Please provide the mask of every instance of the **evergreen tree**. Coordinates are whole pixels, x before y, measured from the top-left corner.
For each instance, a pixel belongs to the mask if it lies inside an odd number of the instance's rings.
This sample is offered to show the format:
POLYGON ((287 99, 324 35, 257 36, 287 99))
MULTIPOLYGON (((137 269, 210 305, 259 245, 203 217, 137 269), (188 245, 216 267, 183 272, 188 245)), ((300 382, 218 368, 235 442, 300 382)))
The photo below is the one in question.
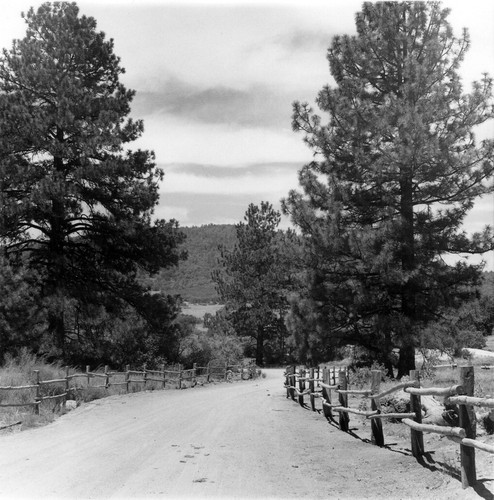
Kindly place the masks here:
POLYGON ((271 361, 281 361, 284 355, 287 332, 285 324, 285 316, 288 309, 287 296, 293 285, 293 279, 289 255, 289 247, 293 240, 292 233, 284 234, 277 230, 282 216, 267 202, 261 202, 260 206, 250 204, 244 218, 245 222, 236 225, 237 243, 232 250, 222 249, 221 261, 223 269, 214 273, 213 279, 217 285, 218 293, 225 304, 225 311, 237 335, 252 338, 255 342, 255 356, 257 365, 263 365, 268 354, 271 361))
POLYGON ((158 184, 164 173, 155 166, 153 152, 124 150, 124 146, 138 138, 143 131, 143 123, 128 118, 134 91, 126 89, 118 80, 124 70, 113 50, 113 41, 97 30, 95 18, 80 16, 76 3, 47 3, 23 16, 27 25, 26 38, 14 41, 11 50, 4 50, 0 63, 0 233, 2 245, 9 256, 20 255, 41 273, 42 292, 48 312, 48 326, 58 353, 63 355, 70 332, 68 315, 74 309, 67 306, 74 300, 83 305, 105 303, 116 310, 129 304, 139 311, 152 327, 163 330, 176 313, 172 300, 148 295, 136 280, 138 270, 151 273, 178 262, 177 244, 182 240, 175 221, 151 221, 152 212, 158 201, 158 184))
POLYGON ((494 248, 491 228, 470 238, 460 227, 475 198, 493 191, 493 140, 477 143, 473 128, 493 117, 492 80, 486 75, 474 83, 470 94, 464 94, 458 69, 469 46, 468 31, 456 39, 447 20, 449 11, 436 2, 366 3, 356 17, 357 36, 335 36, 326 56, 336 85, 323 87, 316 101, 321 111, 330 115, 326 125, 307 103, 294 103, 293 129, 305 133, 305 141, 314 152, 314 160, 302 169, 299 176, 303 194, 293 191, 284 202, 284 209, 306 237, 308 261, 306 304, 311 305, 329 342, 338 344, 353 343, 365 346, 390 367, 390 353, 395 346, 400 348, 398 377, 414 368, 414 350, 421 331, 428 322, 440 319, 446 307, 455 307, 471 293, 473 286, 478 284, 481 267, 462 263, 448 265, 443 259, 444 254, 481 253, 494 248))
POLYGON ((25 269, 15 268, 0 254, 0 364, 8 353, 13 356, 19 355, 21 349, 30 347, 34 349, 40 344, 43 330, 45 325, 45 318, 41 307, 36 273, 30 273, 25 269))

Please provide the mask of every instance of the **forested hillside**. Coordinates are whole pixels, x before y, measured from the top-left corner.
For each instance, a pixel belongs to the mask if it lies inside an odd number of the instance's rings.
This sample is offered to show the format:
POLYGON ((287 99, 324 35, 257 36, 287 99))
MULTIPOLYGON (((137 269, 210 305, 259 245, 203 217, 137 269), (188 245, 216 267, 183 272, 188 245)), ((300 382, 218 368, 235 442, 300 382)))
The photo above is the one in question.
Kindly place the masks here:
POLYGON ((218 268, 218 259, 221 255, 218 246, 222 245, 228 248, 232 248, 236 240, 235 229, 234 225, 219 225, 210 224, 199 227, 185 227, 180 229, 186 236, 186 240, 182 247, 188 252, 188 257, 185 261, 181 261, 177 268, 163 270, 157 275, 149 279, 149 283, 154 290, 159 290, 171 294, 179 294, 186 300, 190 302, 215 302, 219 300, 211 275, 213 270, 218 268))

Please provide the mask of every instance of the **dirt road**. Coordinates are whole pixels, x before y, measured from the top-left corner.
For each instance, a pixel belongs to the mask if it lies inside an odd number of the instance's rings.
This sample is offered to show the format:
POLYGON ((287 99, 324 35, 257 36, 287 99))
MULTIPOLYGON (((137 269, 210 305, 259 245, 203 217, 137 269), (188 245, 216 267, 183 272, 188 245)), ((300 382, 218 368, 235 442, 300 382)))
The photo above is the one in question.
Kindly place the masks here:
POLYGON ((109 397, 85 405, 45 427, 0 438, 0 498, 188 498, 192 497, 225 498, 399 498, 480 498, 473 490, 463 491, 458 481, 419 465, 409 454, 378 448, 337 430, 320 415, 304 409, 285 397, 281 370, 267 370, 266 378, 229 384, 221 384, 180 391, 170 390, 109 397))

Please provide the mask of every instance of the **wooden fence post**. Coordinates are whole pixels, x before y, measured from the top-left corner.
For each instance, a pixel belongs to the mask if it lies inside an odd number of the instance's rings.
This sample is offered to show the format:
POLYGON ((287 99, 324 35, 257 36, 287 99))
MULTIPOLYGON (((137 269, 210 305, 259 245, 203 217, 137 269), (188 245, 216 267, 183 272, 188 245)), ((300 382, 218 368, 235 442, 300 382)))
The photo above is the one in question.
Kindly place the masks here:
MULTIPOLYGON (((343 412, 339 411, 339 425, 341 430, 348 433, 349 427, 349 416, 347 412, 343 412)), ((339 389, 343 390, 347 390, 348 384, 346 373, 344 370, 340 370, 338 374, 338 381, 339 389)), ((348 407, 348 395, 339 393, 339 401, 340 405, 344 407, 348 407)))
POLYGON ((41 399, 39 398, 41 397, 40 390, 40 379, 39 370, 34 370, 34 375, 36 388, 35 401, 37 403, 35 406, 35 414, 39 416, 39 408, 41 399))
MULTIPOLYGON (((461 466, 461 476, 462 486, 464 489, 476 484, 475 448, 460 444, 461 466)), ((469 405, 463 405, 458 405, 459 415, 459 426, 465 429, 466 438, 475 439, 476 435, 476 426, 475 413, 473 407, 469 405)), ((466 396, 474 396, 474 366, 460 367, 460 383, 464 390, 466 396)))
MULTIPOLYGON (((411 429, 411 441, 412 455, 417 458, 421 457, 423 455, 424 451, 423 432, 411 429)), ((415 413, 415 422, 420 423, 422 422, 422 418, 421 399, 419 395, 410 394, 410 410, 415 413)), ((411 370, 409 373, 409 377, 411 381, 416 381, 420 384, 420 372, 417 370, 411 370)))
POLYGON ((183 366, 179 365, 179 372, 178 385, 178 389, 182 389, 182 367, 183 366))
POLYGON ((227 381, 228 367, 228 360, 225 364, 225 367, 224 380, 227 381))
MULTIPOLYGON (((305 380, 302 380, 305 378, 306 370, 302 368, 300 369, 299 370, 299 385, 299 392, 303 393, 305 389, 305 380)), ((304 398, 303 394, 298 396, 298 401, 301 407, 304 405, 304 398)))
MULTIPOLYGON (((372 443, 383 448, 384 444, 384 439, 382 426, 382 422, 380 418, 372 418, 371 421, 371 427, 372 435, 371 439, 372 443)), ((381 370, 372 370, 371 391, 372 395, 379 394, 380 390, 380 386, 382 375, 381 370)), ((381 414, 381 407, 379 399, 371 399, 371 410, 376 410, 381 414)))
POLYGON ((165 364, 163 364, 161 365, 163 376, 163 389, 167 388, 166 387, 166 383, 165 364))
POLYGON ((197 374, 197 363, 193 363, 193 371, 192 384, 195 385, 196 385, 197 381, 196 382, 197 374))
POLYGON ((292 366, 290 365, 286 367, 285 374, 286 397, 286 399, 290 398, 290 390, 289 386, 291 385, 291 382, 292 366))
POLYGON ((88 365, 86 365, 87 382, 87 384, 88 388, 90 385, 90 366, 88 365))
POLYGON ((105 365, 104 369, 104 373, 106 377, 105 378, 105 389, 108 389, 110 384, 109 379, 110 381, 109 373, 109 369, 108 365, 105 365))
POLYGON ((316 411, 315 402, 315 395, 314 397, 315 389, 315 383, 314 379, 315 373, 314 367, 309 370, 309 376, 310 378, 309 382, 310 398, 311 407, 312 411, 316 411))
POLYGON ((210 381, 210 377, 211 373, 210 364, 212 362, 208 362, 207 367, 207 383, 211 382, 210 381))
POLYGON ((145 363, 143 366, 142 372, 143 370, 143 390, 146 390, 147 378, 147 368, 145 363))
MULTIPOLYGON (((325 367, 322 372, 323 378, 323 383, 331 385, 331 373, 330 368, 325 367)), ((326 403, 331 404, 331 390, 323 387, 322 393, 323 399, 326 403)), ((331 407, 323 404, 323 415, 328 419, 333 420, 333 416, 331 407)))
POLYGON ((62 405, 64 409, 66 408, 66 404, 67 398, 70 388, 69 368, 67 365, 65 368, 65 396, 63 399, 62 405))
POLYGON ((291 385, 290 391, 291 399, 294 401, 296 401, 295 396, 295 389, 294 389, 296 382, 296 372, 297 368, 296 365, 293 365, 293 372, 290 378, 290 387, 291 385))
POLYGON ((130 378, 130 365, 126 365, 125 381, 126 383, 126 390, 127 394, 129 392, 130 378))

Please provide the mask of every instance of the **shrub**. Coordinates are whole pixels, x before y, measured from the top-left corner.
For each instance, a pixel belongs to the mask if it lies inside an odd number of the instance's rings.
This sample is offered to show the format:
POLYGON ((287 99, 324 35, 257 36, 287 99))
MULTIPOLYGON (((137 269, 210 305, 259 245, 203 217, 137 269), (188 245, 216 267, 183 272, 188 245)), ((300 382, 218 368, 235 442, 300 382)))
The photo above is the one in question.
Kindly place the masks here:
POLYGON ((354 366, 350 366, 348 381, 350 387, 360 389, 365 388, 369 388, 371 383, 372 375, 372 370, 380 370, 382 374, 381 381, 384 382, 391 380, 386 371, 385 367, 377 362, 374 361, 370 366, 366 366, 355 368, 354 366))

